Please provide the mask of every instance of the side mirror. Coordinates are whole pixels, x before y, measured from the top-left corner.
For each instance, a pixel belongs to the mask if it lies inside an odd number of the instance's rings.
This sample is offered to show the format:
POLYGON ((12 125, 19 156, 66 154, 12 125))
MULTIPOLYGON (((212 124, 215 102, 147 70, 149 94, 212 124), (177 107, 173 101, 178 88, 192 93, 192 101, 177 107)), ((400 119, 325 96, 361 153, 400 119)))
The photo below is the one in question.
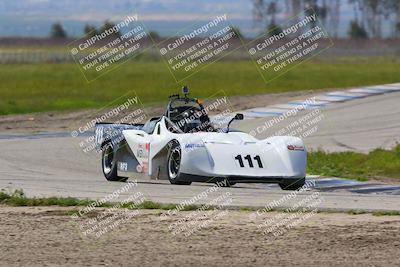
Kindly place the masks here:
POLYGON ((234 120, 243 120, 244 119, 244 115, 240 113, 237 113, 234 118, 234 120))
POLYGON ((240 113, 237 113, 229 122, 227 126, 227 132, 229 132, 229 128, 231 123, 235 120, 242 120, 244 119, 244 115, 240 113))

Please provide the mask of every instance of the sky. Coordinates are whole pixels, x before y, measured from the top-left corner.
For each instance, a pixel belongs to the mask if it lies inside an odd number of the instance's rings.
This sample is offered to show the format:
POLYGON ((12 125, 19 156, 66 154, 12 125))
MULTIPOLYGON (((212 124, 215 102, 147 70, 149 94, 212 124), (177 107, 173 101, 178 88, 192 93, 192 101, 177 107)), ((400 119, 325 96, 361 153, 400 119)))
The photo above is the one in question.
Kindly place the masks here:
MULTIPOLYGON (((147 28, 158 33, 163 36, 173 35, 186 26, 196 21, 206 20, 214 15, 224 13, 228 14, 230 24, 240 28, 241 32, 246 36, 250 37, 258 35, 262 29, 254 25, 252 18, 252 0, 246 0, 131 0, 13 0, 0 0, 0 36, 22 36, 45 37, 49 35, 51 24, 60 21, 70 36, 78 37, 82 35, 83 27, 87 23, 99 26, 107 19, 115 21, 129 14, 137 14, 147 28)), ((339 28, 339 35, 344 36, 347 31, 347 26, 352 15, 352 9, 343 5, 343 19, 339 28)))

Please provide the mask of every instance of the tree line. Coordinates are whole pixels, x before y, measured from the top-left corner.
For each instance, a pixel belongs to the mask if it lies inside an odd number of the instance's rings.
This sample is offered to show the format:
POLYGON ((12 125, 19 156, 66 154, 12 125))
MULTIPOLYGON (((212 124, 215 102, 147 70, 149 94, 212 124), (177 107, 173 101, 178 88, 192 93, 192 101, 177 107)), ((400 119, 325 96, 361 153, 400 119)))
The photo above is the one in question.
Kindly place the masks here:
MULTIPOLYGON (((85 25, 83 30, 84 34, 90 37, 96 35, 114 27, 116 25, 108 20, 103 23, 103 24, 98 30, 95 26, 88 24, 85 25)), ((50 36, 52 38, 67 38, 68 36, 67 32, 66 31, 60 22, 56 22, 58 23, 54 23, 51 27, 50 36)), ((114 32, 113 35, 119 38, 120 34, 121 33, 117 32, 114 32)))
MULTIPOLYGON (((339 26, 343 16, 341 7, 348 7, 352 9, 353 16, 348 24, 347 33, 350 38, 383 38, 383 25, 389 25, 391 29, 390 28, 389 37, 400 37, 400 0, 278 0, 251 0, 253 5, 252 14, 254 27, 261 27, 261 32, 267 32, 272 35, 281 32, 281 26, 278 21, 283 21, 302 13, 315 12, 319 20, 327 31, 331 37, 338 38, 339 26)), ((93 36, 115 26, 112 22, 106 20, 99 29, 92 25, 86 24, 83 30, 85 35, 93 36)), ((60 23, 54 23, 51 28, 50 37, 55 38, 67 38, 67 33, 60 23)), ((153 38, 159 38, 159 35, 155 32, 149 32, 153 38)), ((239 35, 242 35, 237 27, 233 30, 239 35)), ((119 35, 119 33, 114 34, 119 35)))
MULTIPOLYGON (((110 21, 106 20, 101 27, 97 29, 94 25, 86 24, 83 29, 83 33, 88 37, 91 37, 106 31, 107 30, 112 28, 116 25, 110 21)), ((50 37, 51 38, 60 39, 69 37, 66 31, 60 22, 56 22, 51 26, 50 37)), ((159 38, 159 35, 155 32, 150 30, 149 35, 151 35, 153 39, 154 38, 159 38)), ((112 36, 110 37, 116 37, 114 38, 120 37, 120 32, 113 32, 112 36)))
POLYGON ((382 38, 383 34, 383 25, 390 25, 390 31, 389 36, 394 37, 400 37, 400 0, 282 0, 251 0, 253 3, 253 22, 255 27, 259 26, 264 27, 269 33, 273 34, 280 30, 277 20, 278 17, 288 19, 300 13, 313 11, 331 36, 338 37, 338 30, 343 14, 341 7, 348 7, 352 9, 353 16, 349 23, 347 31, 348 36, 352 38, 382 38))

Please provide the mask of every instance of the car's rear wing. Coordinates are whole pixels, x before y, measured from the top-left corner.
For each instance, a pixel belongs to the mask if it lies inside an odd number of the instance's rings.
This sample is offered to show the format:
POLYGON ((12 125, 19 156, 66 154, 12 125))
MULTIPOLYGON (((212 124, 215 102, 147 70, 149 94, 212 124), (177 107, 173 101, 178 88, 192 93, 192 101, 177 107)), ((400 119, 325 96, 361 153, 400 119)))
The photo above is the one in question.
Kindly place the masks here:
POLYGON ((124 138, 122 134, 122 130, 133 129, 138 130, 142 129, 144 124, 139 124, 117 123, 119 124, 104 122, 100 122, 102 123, 96 123, 95 128, 95 138, 96 148, 100 150, 104 145, 105 144, 110 142, 113 146, 119 144, 124 138))

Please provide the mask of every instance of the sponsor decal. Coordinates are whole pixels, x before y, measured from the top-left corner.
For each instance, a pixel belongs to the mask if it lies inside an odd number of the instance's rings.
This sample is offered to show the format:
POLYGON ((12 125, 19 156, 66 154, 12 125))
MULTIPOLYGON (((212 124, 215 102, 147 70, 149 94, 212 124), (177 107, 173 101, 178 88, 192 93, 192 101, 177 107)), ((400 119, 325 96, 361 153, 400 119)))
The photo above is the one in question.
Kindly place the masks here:
POLYGON ((137 157, 140 158, 147 158, 149 155, 150 144, 148 143, 144 143, 142 144, 138 144, 137 153, 137 157))
POLYGON ((185 145, 185 149, 192 149, 204 147, 206 146, 202 143, 201 144, 197 143, 199 144, 187 144, 185 145))
POLYGON ((127 171, 128 167, 128 163, 126 162, 118 162, 118 169, 121 171, 127 171))
POLYGON ((288 150, 297 151, 304 151, 304 146, 288 145, 287 144, 287 148, 288 150))

